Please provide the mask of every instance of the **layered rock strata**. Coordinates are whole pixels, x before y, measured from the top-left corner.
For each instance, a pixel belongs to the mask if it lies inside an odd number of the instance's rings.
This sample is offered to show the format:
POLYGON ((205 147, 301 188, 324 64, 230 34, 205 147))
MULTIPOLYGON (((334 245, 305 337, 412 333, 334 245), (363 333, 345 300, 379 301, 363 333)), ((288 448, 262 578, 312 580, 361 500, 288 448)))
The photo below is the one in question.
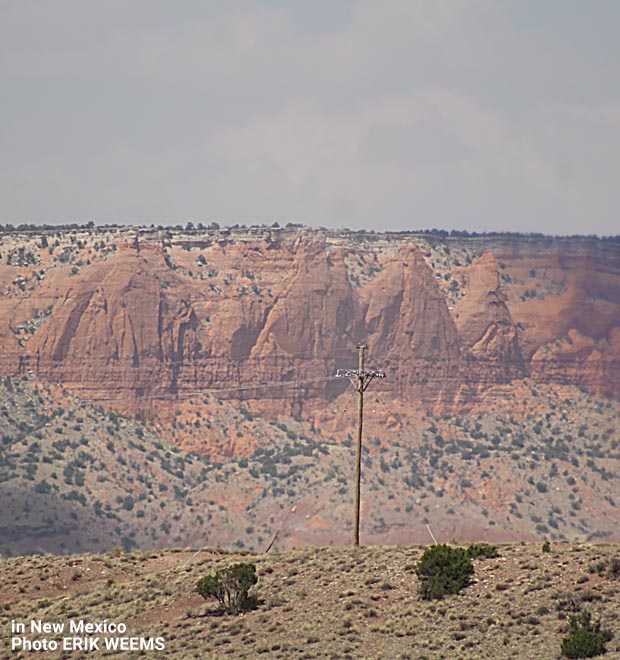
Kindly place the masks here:
POLYGON ((363 340, 369 347, 368 360, 389 374, 376 388, 386 396, 439 411, 469 406, 488 387, 529 376, 535 381, 569 383, 616 398, 620 396, 620 244, 585 239, 564 240, 519 238, 443 240, 441 267, 437 240, 419 236, 371 237, 361 241, 322 232, 280 232, 273 230, 258 235, 186 237, 151 235, 130 239, 125 235, 105 258, 84 260, 90 245, 86 239, 72 261, 55 263, 41 250, 39 276, 30 265, 3 265, 0 274, 0 301, 2 372, 15 376, 31 371, 42 378, 60 383, 77 396, 109 404, 127 412, 147 414, 178 399, 210 392, 219 397, 247 400, 266 415, 298 414, 319 409, 344 391, 348 383, 331 379, 337 368, 356 366, 356 344, 363 340), (454 256, 460 249, 469 255, 466 261, 454 256))

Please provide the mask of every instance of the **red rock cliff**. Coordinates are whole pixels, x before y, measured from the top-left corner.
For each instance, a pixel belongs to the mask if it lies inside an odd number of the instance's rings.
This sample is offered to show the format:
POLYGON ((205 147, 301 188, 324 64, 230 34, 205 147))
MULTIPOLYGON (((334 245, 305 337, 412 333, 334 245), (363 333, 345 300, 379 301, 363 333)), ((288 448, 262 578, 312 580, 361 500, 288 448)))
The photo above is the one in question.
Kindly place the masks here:
POLYGON ((389 373, 377 390, 404 401, 442 410, 467 405, 489 386, 529 376, 545 382, 574 383, 609 396, 620 397, 620 245, 589 240, 521 239, 449 239, 440 253, 436 242, 414 236, 353 238, 326 232, 263 231, 256 236, 246 233, 130 240, 123 232, 116 248, 102 255, 96 234, 83 239, 68 259, 54 262, 46 252, 32 247, 37 266, 9 263, 0 270, 1 369, 12 376, 31 370, 87 399, 114 402, 125 411, 149 410, 155 400, 212 391, 219 397, 248 399, 269 415, 319 409, 345 389, 346 382, 328 380, 338 367, 356 366, 355 346, 361 339, 369 344, 369 360, 389 373), (461 249, 470 262, 453 256, 461 249))

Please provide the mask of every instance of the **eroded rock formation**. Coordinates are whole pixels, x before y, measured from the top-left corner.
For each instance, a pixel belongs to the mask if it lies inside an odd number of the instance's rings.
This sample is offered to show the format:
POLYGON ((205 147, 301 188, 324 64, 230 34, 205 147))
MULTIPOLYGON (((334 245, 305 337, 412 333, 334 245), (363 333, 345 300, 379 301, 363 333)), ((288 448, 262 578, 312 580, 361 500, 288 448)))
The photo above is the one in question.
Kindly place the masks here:
POLYGON ((242 398, 266 415, 301 414, 318 410, 345 390, 346 382, 329 380, 338 367, 355 367, 357 342, 367 342, 370 360, 389 374, 380 389, 394 399, 442 411, 467 406, 490 386, 526 377, 546 382, 571 383, 613 397, 620 397, 620 244, 589 239, 432 239, 413 235, 357 237, 326 232, 265 230, 257 233, 206 232, 204 237, 150 234, 139 237, 120 231, 113 250, 100 254, 96 233, 84 238, 68 258, 59 259, 33 245, 29 264, 7 264, 0 268, 1 371, 12 376, 32 371, 42 378, 63 384, 71 393, 136 413, 173 405, 176 398, 210 391, 223 398, 242 398))

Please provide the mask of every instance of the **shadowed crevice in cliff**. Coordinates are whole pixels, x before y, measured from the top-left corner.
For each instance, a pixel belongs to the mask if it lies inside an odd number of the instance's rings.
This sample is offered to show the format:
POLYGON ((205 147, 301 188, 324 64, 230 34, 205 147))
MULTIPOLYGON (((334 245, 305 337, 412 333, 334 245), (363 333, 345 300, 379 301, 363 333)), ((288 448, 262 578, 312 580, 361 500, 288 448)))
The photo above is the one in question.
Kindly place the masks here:
POLYGON ((266 325, 272 310, 272 306, 268 306, 262 309, 260 304, 255 301, 251 301, 248 310, 247 306, 241 310, 241 317, 242 325, 234 330, 231 335, 230 342, 230 349, 231 357, 236 358, 243 358, 250 356, 256 345, 259 337, 266 325))
POLYGON ((455 308, 456 325, 468 358, 478 360, 492 362, 499 368, 500 377, 507 381, 527 375, 527 368, 519 347, 519 331, 507 305, 500 283, 497 261, 492 254, 487 253, 479 259, 475 259, 465 272, 467 283, 467 293, 458 303, 455 308))
POLYGON ((83 315, 90 303, 93 295, 92 291, 79 293, 72 301, 71 290, 65 300, 65 307, 69 310, 66 318, 61 321, 61 325, 62 329, 52 348, 52 360, 58 361, 63 360, 71 353, 71 342, 76 337, 83 315))
POLYGON ((184 365, 188 362, 192 362, 199 352, 199 343, 196 336, 199 323, 193 307, 185 300, 181 300, 178 304, 176 310, 168 315, 161 325, 160 343, 170 378, 169 391, 177 394, 179 376, 184 365))

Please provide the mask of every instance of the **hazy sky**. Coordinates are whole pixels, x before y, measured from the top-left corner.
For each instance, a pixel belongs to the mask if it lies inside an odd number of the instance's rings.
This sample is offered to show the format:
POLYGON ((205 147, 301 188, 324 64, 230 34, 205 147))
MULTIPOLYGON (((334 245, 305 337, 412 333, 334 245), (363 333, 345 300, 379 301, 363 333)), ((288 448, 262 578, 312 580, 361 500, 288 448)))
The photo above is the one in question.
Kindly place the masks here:
POLYGON ((620 181, 620 0, 59 0, 0 0, 0 223, 118 222, 135 224, 299 222, 332 227, 387 229, 428 228, 617 234, 620 181))

